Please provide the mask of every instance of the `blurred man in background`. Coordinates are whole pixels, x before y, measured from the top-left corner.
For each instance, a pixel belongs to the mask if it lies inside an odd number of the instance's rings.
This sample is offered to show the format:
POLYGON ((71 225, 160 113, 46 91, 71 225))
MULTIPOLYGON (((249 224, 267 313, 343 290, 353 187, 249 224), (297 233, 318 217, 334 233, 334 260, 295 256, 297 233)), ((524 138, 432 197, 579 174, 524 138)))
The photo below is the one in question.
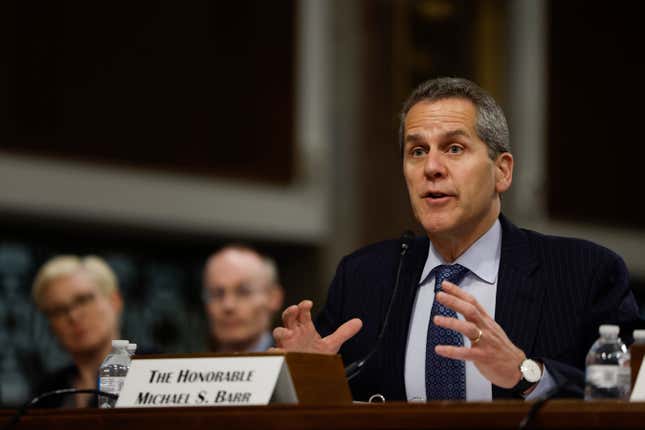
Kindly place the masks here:
POLYGON ((203 291, 206 312, 209 320, 211 348, 217 352, 261 352, 274 345, 271 332, 272 321, 275 314, 281 307, 283 302, 283 290, 279 283, 277 269, 273 260, 249 247, 234 245, 223 248, 211 256, 205 266, 203 278, 203 291))
MULTIPOLYGON (((32 290, 32 296, 36 304, 48 319, 51 329, 62 347, 72 356, 73 364, 47 376, 36 390, 36 395, 49 391, 64 388, 97 389, 97 373, 101 363, 111 349, 111 340, 119 338, 119 322, 124 303, 118 289, 117 278, 105 261, 95 256, 81 257, 70 255, 56 257, 48 261, 39 271, 35 279, 32 290)), ((42 401, 38 406, 49 407, 82 407, 95 406, 96 395, 77 395, 68 397, 51 397, 42 401)))

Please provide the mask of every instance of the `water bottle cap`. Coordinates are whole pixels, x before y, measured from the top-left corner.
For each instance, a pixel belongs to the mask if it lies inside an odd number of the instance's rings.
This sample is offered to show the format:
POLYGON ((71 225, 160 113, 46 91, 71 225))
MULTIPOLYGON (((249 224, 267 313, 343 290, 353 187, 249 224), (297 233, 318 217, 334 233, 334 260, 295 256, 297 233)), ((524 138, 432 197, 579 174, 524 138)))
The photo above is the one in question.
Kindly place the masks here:
POLYGON ((619 326, 615 325, 611 325, 605 324, 607 325, 601 325, 599 328, 599 332, 601 336, 606 337, 614 337, 618 336, 620 330, 619 326))
POLYGON ((645 341, 645 330, 641 329, 638 329, 633 331, 633 336, 635 341, 645 341))
POLYGON ((128 340, 118 339, 116 340, 112 340, 112 347, 115 348, 125 348, 128 346, 129 342, 128 340))

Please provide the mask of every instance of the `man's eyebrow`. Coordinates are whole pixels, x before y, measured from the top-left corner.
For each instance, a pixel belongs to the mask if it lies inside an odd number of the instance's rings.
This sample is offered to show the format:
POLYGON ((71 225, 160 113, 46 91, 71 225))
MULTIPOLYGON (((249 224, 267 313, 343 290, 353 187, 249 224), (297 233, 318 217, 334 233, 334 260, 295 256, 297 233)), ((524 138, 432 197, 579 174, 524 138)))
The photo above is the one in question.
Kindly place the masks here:
POLYGON ((423 137, 419 134, 413 133, 405 136, 405 141, 406 143, 409 142, 413 143, 418 142, 423 140, 423 137))
POLYGON ((226 290, 230 289, 233 290, 244 288, 252 287, 257 284, 257 282, 249 281, 242 281, 233 285, 221 284, 205 284, 205 288, 211 290, 226 290))
POLYGON ((448 138, 446 139, 463 136, 464 137, 471 137, 471 136, 469 132, 463 129, 456 129, 447 132, 444 134, 444 138, 448 138))
MULTIPOLYGON (((470 138, 471 134, 467 130, 463 129, 454 129, 443 133, 441 137, 444 139, 449 139, 457 137, 465 137, 470 138)), ((424 140, 422 134, 412 133, 405 136, 405 143, 413 143, 420 142, 424 140)))

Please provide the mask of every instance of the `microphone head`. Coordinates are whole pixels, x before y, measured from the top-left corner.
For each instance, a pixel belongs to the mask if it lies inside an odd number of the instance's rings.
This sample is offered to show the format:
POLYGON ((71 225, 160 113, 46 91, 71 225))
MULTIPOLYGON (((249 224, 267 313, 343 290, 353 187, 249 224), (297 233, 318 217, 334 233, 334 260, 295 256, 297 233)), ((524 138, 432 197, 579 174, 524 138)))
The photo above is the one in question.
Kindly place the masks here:
POLYGON ((414 238, 415 237, 414 233, 410 230, 405 230, 401 236, 401 248, 402 250, 406 250, 409 248, 410 244, 414 238))
POLYGON ((407 241, 412 240, 415 236, 414 232, 413 232, 410 230, 405 230, 402 234, 401 239, 407 241))

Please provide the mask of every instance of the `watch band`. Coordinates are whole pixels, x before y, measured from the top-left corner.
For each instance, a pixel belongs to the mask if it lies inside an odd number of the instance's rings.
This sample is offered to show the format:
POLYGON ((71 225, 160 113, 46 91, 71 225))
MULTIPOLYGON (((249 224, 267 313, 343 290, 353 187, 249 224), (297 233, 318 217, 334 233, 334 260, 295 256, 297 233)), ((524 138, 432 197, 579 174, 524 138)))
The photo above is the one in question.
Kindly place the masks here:
POLYGON ((520 365, 519 369, 521 373, 521 380, 510 390, 516 394, 523 394, 527 390, 539 382, 543 375, 542 370, 538 367, 538 363, 534 360, 527 358, 525 358, 520 365), (538 372, 536 375, 536 371, 538 372))
POLYGON ((521 394, 530 388, 535 384, 537 384, 537 382, 531 382, 527 380, 522 376, 519 382, 512 388, 511 389, 512 392, 516 394, 521 394))

